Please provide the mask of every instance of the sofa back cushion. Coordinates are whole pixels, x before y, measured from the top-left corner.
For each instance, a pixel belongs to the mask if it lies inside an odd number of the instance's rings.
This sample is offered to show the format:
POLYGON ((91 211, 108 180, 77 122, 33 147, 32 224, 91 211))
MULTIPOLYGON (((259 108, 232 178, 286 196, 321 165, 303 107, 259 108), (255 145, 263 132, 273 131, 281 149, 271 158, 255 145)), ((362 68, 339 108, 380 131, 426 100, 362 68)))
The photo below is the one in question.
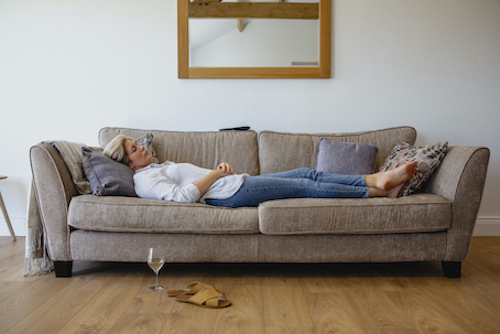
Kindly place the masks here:
POLYGON ((323 137, 336 141, 353 142, 364 144, 373 145, 379 148, 376 160, 376 170, 381 166, 384 160, 388 155, 393 147, 401 141, 413 144, 416 139, 416 130, 411 127, 405 126, 379 130, 347 133, 316 133, 312 134, 302 133, 292 133, 265 131, 260 132, 258 137, 259 145, 259 150, 260 172, 263 174, 279 172, 302 167, 315 168, 319 144, 319 139, 323 137))
POLYGON ((153 138, 153 145, 160 162, 171 161, 179 163, 188 162, 204 168, 215 169, 220 162, 227 162, 232 165, 236 173, 247 173, 251 175, 255 175, 259 174, 257 138, 257 133, 253 131, 229 131, 207 132, 186 132, 151 130, 144 130, 106 127, 100 130, 99 135, 99 145, 104 148, 116 135, 123 134, 135 140, 142 138, 148 134, 152 134, 153 138))

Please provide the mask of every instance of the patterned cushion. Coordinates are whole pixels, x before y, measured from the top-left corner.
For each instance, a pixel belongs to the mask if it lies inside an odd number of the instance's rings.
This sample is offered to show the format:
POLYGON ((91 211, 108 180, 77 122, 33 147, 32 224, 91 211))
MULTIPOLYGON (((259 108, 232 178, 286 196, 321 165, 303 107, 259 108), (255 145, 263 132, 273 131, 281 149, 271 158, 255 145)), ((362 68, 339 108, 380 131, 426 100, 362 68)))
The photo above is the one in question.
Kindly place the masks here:
POLYGON ((374 172, 377 153, 378 149, 376 146, 351 142, 345 142, 332 140, 325 138, 320 138, 316 166, 316 170, 323 172, 338 174, 349 174, 353 175, 364 174, 370 174, 374 172))
POLYGON ((153 139, 153 134, 149 133, 151 134, 146 134, 143 138, 136 140, 136 143, 144 147, 152 156, 152 162, 155 163, 159 163, 159 159, 157 157, 156 151, 155 151, 152 143, 153 139))
POLYGON ((404 142, 401 142, 394 147, 382 166, 378 171, 386 171, 391 170, 405 163, 417 161, 416 175, 412 176, 402 189, 399 196, 409 195, 421 189, 422 185, 430 178, 435 170, 440 164, 446 153, 448 142, 439 142, 433 145, 421 146, 414 146, 404 142))

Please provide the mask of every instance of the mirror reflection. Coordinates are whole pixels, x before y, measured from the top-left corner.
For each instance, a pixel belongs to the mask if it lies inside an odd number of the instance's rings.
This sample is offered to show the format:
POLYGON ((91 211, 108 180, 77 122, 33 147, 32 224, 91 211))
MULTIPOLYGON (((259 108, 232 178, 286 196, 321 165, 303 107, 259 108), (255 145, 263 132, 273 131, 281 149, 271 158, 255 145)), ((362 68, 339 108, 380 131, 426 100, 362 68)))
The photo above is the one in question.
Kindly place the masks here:
POLYGON ((319 27, 318 20, 278 19, 249 19, 239 22, 240 30, 235 19, 189 19, 189 67, 279 67, 302 66, 319 66, 319 27))

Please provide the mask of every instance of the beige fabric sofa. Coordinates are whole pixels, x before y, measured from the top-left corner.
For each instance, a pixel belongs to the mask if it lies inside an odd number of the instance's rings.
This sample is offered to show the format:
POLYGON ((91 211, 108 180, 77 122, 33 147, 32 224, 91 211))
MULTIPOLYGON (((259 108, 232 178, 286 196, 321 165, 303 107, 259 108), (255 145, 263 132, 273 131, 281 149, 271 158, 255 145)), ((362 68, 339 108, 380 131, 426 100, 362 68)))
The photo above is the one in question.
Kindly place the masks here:
MULTIPOLYGON (((484 185, 490 150, 483 147, 449 147, 445 159, 421 193, 394 199, 384 198, 362 199, 294 199, 269 201, 256 208, 220 208, 197 203, 183 204, 130 197, 79 195, 60 153, 51 146, 40 144, 32 147, 30 153, 34 182, 35 195, 44 227, 49 256, 55 261, 56 276, 70 276, 73 260, 144 262, 150 246, 160 248, 164 253, 167 262, 204 263, 220 262, 225 263, 337 263, 442 261, 445 276, 460 277, 460 263, 467 258, 484 185)), ((314 134, 242 131, 197 132, 150 131, 120 128, 103 128, 99 134, 99 143, 103 147, 119 132, 137 139, 150 132, 154 137, 153 144, 160 161, 190 162, 206 168, 214 168, 222 161, 230 162, 238 173, 263 174, 303 167, 315 168, 319 137, 326 137, 334 140, 370 144, 378 147, 377 167, 381 165, 392 148, 401 140, 413 144, 416 138, 416 131, 409 126, 367 132, 314 134)))

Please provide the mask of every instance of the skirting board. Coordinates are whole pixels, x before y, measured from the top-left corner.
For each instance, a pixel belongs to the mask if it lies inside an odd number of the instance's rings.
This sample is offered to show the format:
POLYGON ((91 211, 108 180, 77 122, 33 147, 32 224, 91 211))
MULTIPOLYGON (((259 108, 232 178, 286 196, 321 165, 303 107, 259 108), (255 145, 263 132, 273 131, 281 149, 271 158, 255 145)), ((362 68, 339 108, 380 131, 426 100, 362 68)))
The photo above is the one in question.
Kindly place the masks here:
MULTIPOLYGON (((478 217, 474 231, 474 236, 481 236, 500 237, 500 217, 478 217)), ((18 217, 10 217, 11 223, 13 227, 16 236, 26 236, 26 217, 16 216, 18 217)), ((5 222, 3 218, 0 213, 0 236, 10 236, 9 231, 5 222)))
POLYGON ((476 223, 473 235, 476 236, 500 236, 500 217, 478 217, 476 221, 476 223))

